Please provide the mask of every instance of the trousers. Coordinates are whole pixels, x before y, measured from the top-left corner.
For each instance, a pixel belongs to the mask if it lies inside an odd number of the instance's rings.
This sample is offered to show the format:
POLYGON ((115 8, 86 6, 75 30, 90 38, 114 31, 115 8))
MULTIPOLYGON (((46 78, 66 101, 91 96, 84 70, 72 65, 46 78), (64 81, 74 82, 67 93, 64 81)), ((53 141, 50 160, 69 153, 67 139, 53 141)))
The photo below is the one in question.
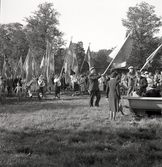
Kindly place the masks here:
POLYGON ((98 90, 93 90, 91 91, 90 92, 90 99, 89 103, 90 107, 93 106, 94 97, 96 96, 95 105, 95 106, 99 107, 99 102, 101 98, 100 91, 98 90))

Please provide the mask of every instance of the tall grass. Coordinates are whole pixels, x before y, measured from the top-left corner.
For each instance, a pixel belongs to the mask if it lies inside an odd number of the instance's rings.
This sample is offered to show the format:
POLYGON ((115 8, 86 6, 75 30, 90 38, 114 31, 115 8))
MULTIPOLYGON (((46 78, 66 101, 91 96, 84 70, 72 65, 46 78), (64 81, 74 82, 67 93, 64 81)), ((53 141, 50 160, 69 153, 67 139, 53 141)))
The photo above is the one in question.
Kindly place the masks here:
POLYGON ((88 166, 97 167, 139 167, 156 167, 161 166, 162 160, 162 142, 161 138, 162 134, 162 130, 161 117, 144 118, 139 121, 132 122, 132 115, 130 114, 128 109, 124 108, 124 111, 128 116, 123 116, 118 112, 116 121, 109 121, 109 114, 108 103, 103 95, 100 103, 100 107, 96 108, 92 108, 88 107, 88 96, 73 97, 66 95, 62 95, 61 100, 54 100, 52 96, 48 96, 48 98, 40 102, 35 99, 33 101, 23 100, 19 103, 12 101, 0 106, 0 165, 4 167, 30 167, 46 167, 50 166, 63 167, 90 167, 88 166))

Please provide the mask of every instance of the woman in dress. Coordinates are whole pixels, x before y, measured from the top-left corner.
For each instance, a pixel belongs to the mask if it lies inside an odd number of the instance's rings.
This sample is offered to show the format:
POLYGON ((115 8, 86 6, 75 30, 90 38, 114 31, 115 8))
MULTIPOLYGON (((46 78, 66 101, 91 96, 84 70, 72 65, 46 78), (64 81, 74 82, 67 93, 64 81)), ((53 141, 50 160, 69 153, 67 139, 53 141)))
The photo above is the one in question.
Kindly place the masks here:
POLYGON ((119 77, 118 76, 117 78, 118 74, 117 72, 113 72, 110 77, 110 81, 108 83, 108 88, 107 86, 108 92, 109 103, 110 115, 110 120, 113 120, 111 119, 115 120, 116 114, 117 111, 118 113, 119 109, 119 102, 121 98, 120 95, 119 77))

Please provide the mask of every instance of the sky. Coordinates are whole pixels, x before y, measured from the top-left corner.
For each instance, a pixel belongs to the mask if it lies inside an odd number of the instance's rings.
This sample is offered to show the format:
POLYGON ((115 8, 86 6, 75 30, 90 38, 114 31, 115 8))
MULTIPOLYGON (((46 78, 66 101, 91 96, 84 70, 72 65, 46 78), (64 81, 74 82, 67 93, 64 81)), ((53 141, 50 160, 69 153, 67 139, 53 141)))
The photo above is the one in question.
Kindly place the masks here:
MULTIPOLYGON (((126 19, 126 13, 129 7, 133 7, 143 1, 149 4, 155 6, 155 13, 158 17, 162 15, 162 4, 161 0, 45 0, 1 0, 0 23, 4 24, 16 22, 22 23, 25 26, 24 18, 27 17, 32 16, 32 12, 37 11, 38 9, 38 5, 45 2, 49 2, 54 4, 54 8, 61 14, 58 19, 60 23, 59 28, 60 31, 64 32, 63 39, 67 41, 67 48, 69 44, 72 37, 72 42, 76 43, 80 41, 83 41, 83 46, 85 50, 87 49, 89 44, 91 51, 97 51, 103 49, 110 49, 116 46, 124 40, 126 32, 126 28, 122 24, 122 19, 126 19)), ((158 35, 158 36, 162 36, 162 27, 158 35)))

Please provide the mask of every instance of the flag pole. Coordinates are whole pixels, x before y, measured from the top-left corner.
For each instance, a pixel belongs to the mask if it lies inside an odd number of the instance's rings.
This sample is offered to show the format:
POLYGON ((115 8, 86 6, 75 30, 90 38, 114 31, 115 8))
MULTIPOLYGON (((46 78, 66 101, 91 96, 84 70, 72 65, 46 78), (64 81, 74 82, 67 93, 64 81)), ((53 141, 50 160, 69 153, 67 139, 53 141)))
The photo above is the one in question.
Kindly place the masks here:
POLYGON ((142 71, 149 62, 150 61, 146 61, 142 68, 139 70, 142 71))
POLYGON ((109 64, 105 71, 104 71, 103 75, 105 75, 105 74, 112 64, 114 60, 114 58, 109 64))
POLYGON ((144 65, 141 69, 140 71, 142 71, 144 68, 149 62, 149 61, 153 60, 153 59, 157 54, 162 47, 162 43, 150 56, 146 59, 146 63, 144 65))

